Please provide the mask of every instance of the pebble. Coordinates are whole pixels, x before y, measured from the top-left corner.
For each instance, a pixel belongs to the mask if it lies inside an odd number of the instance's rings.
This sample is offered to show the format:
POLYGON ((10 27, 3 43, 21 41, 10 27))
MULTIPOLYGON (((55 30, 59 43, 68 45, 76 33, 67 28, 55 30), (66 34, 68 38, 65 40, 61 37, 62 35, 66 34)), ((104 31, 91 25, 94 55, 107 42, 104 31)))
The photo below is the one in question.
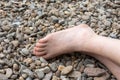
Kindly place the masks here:
POLYGON ((68 75, 69 77, 76 78, 81 77, 81 72, 77 71, 74 71, 69 74, 68 75))
POLYGON ((73 66, 68 66, 64 68, 63 68, 61 72, 61 74, 67 74, 71 72, 73 68, 73 66))
POLYGON ((59 72, 60 71, 62 71, 65 67, 66 66, 60 65, 58 67, 59 72))
POLYGON ((3 49, 1 45, 0 44, 0 53, 3 49))
POLYGON ((24 78, 27 78, 27 74, 22 73, 24 74, 20 75, 24 78))
POLYGON ((26 80, 33 80, 31 77, 27 77, 26 80))
POLYGON ((23 61, 27 64, 30 64, 34 61, 30 58, 28 58, 23 61))
POLYGON ((14 62, 13 67, 14 70, 18 70, 19 69, 19 65, 15 63, 14 62))
POLYGON ((41 65, 41 61, 37 60, 35 60, 36 65, 40 66, 41 65))
POLYGON ((51 63, 53 64, 49 64, 50 69, 54 72, 57 71, 57 64, 55 63, 51 63))
POLYGON ((104 69, 96 68, 95 68, 88 67, 84 69, 84 73, 85 73, 89 76, 93 77, 97 77, 105 74, 106 71, 104 69))
POLYGON ((19 45, 19 41, 17 40, 15 40, 11 42, 14 46, 15 47, 17 47, 19 45))
POLYGON ((0 73, 0 79, 3 80, 7 80, 9 78, 5 75, 0 73))
POLYGON ((5 26, 1 28, 5 31, 9 31, 10 30, 10 26, 6 25, 5 26))
POLYGON ((43 68, 40 69, 45 73, 49 73, 51 71, 49 67, 47 66, 43 68))
POLYGON ((24 48, 19 52, 23 55, 28 55, 29 54, 29 50, 25 48, 24 48))
POLYGON ((6 70, 5 68, 7 78, 12 77, 10 76, 14 73, 13 72, 11 68, 7 68, 6 70))
POLYGON ((110 76, 107 72, 102 76, 100 77, 94 77, 94 80, 108 80, 110 76))
POLYGON ((47 73, 43 79, 44 80, 51 80, 51 79, 53 75, 52 71, 51 73, 50 71, 48 74, 47 73))
POLYGON ((29 69, 26 69, 22 70, 22 73, 24 73, 30 76, 31 77, 32 77, 34 76, 33 72, 29 69))
POLYGON ((61 79, 56 76, 54 76, 53 75, 52 80, 59 80, 61 79))
POLYGON ((45 75, 43 71, 40 69, 39 69, 35 70, 35 71, 39 79, 43 79, 45 75))
POLYGON ((43 63, 47 63, 45 64, 49 63, 42 57, 40 57, 40 61, 43 63))
POLYGON ((5 56, 5 54, 1 53, 0 56, 0 58, 4 58, 5 56))

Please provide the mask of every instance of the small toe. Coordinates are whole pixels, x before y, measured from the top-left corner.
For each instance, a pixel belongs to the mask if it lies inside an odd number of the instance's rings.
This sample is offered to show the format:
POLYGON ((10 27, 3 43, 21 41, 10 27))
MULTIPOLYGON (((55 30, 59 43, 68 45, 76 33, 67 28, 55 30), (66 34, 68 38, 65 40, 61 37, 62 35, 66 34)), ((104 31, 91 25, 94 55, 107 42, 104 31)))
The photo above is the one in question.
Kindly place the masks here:
POLYGON ((35 51, 39 52, 44 51, 45 51, 45 48, 35 47, 35 51))
POLYGON ((38 41, 41 43, 45 43, 49 40, 45 37, 41 39, 38 41))
POLYGON ((37 56, 41 56, 46 55, 46 51, 39 52, 35 51, 35 55, 37 56))
POLYGON ((36 47, 46 47, 47 44, 43 43, 36 43, 36 47))

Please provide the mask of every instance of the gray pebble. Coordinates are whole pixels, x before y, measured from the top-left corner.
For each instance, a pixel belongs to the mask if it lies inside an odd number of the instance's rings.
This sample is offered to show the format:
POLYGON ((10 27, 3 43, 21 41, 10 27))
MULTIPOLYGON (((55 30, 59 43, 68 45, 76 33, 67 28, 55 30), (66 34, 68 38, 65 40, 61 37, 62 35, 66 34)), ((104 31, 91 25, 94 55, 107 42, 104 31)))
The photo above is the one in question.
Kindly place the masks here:
POLYGON ((27 55, 30 54, 28 49, 24 48, 19 52, 23 55, 27 55))
POLYGON ((49 64, 49 66, 53 72, 57 71, 57 64, 55 63, 51 63, 53 64, 49 64))
POLYGON ((40 61, 43 63, 47 63, 45 64, 49 63, 42 57, 40 57, 40 61))
POLYGON ((22 71, 22 72, 27 74, 28 75, 32 77, 34 76, 32 71, 29 69, 25 69, 23 70, 22 71))
POLYGON ((45 75, 43 71, 39 69, 38 69, 34 71, 36 72, 36 73, 39 79, 45 78, 44 77, 45 75))

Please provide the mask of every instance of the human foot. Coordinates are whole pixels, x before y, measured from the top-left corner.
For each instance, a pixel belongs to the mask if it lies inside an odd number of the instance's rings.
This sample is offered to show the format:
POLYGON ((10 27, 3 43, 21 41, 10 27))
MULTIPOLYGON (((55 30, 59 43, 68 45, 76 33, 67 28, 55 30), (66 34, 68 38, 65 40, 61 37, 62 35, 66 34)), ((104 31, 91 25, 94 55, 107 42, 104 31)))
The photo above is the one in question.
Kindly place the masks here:
POLYGON ((37 42, 35 47, 34 48, 33 53, 38 56, 41 56, 47 59, 49 59, 57 56, 62 54, 76 51, 84 51, 85 48, 87 43, 90 41, 95 34, 93 30, 85 24, 81 24, 81 25, 68 29, 60 31, 53 33, 52 33, 48 35, 44 38, 40 39, 39 42, 37 42))
POLYGON ((120 75, 119 77, 120 71, 120 66, 111 61, 111 60, 104 57, 103 57, 96 55, 92 55, 92 56, 104 64, 114 75, 117 79, 118 80, 120 80, 120 75))

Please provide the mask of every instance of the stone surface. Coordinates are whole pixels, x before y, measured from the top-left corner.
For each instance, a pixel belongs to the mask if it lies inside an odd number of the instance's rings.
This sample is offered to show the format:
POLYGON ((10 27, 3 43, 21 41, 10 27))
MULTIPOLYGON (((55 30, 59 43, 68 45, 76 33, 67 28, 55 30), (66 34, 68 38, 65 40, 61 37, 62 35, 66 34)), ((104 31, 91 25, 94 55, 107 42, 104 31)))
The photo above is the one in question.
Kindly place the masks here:
POLYGON ((89 76, 99 76, 104 75, 106 71, 104 69, 96 68, 94 68, 88 67, 84 69, 84 73, 85 73, 89 76))
POLYGON ((74 78, 75 77, 76 78, 81 77, 81 72, 77 71, 74 71, 69 74, 67 75, 70 77, 74 78))
POLYGON ((43 79, 45 75, 43 71, 39 69, 38 69, 35 71, 39 79, 43 79))
POLYGON ((71 72, 73 68, 72 66, 68 66, 64 68, 63 68, 61 72, 61 74, 67 74, 71 72))
POLYGON ((53 64, 49 64, 49 66, 51 69, 51 70, 55 72, 57 69, 57 64, 55 63, 51 63, 53 64))

